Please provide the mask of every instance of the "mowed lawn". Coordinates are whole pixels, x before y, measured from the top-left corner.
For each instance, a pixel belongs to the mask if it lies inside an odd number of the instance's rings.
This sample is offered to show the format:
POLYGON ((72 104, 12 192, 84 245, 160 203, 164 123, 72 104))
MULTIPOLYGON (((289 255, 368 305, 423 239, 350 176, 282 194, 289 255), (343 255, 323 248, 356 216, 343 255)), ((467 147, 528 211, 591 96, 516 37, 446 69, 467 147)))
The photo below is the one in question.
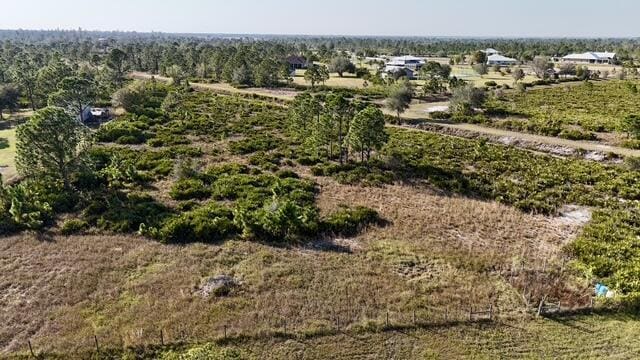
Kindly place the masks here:
MULTIPOLYGON (((506 85, 513 86, 514 82, 514 79, 511 74, 502 75, 501 73, 489 70, 488 74, 481 76, 473 70, 472 66, 468 65, 453 65, 451 75, 471 83, 476 86, 484 86, 487 81, 494 81, 499 85, 506 85)), ((530 74, 531 69, 527 67, 522 67, 526 75, 522 82, 529 83, 539 79, 530 74)))
POLYGON ((2 174, 2 177, 6 179, 12 177, 16 174, 15 164, 14 160, 15 154, 15 128, 10 129, 0 130, 0 174, 2 174), (4 147, 5 139, 8 143, 8 147, 4 147))

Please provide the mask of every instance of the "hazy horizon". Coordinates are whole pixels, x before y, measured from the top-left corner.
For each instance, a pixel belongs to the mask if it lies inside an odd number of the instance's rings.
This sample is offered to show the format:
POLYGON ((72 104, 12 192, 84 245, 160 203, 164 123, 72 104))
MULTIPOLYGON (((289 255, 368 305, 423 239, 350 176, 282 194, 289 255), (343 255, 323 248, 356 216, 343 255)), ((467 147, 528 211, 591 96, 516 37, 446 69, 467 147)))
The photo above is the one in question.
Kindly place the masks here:
POLYGON ((102 1, 60 0, 53 2, 42 0, 22 0, 3 4, 3 22, 0 27, 9 30, 74 30, 79 28, 90 31, 158 32, 180 34, 247 35, 360 36, 486 38, 633 38, 639 36, 634 17, 640 10, 640 3, 629 0, 613 0, 606 4, 593 0, 559 2, 550 0, 526 1, 493 5, 467 0, 448 3, 429 1, 407 0, 401 6, 390 7, 387 2, 355 0, 350 2, 327 0, 321 4, 296 2, 291 0, 247 1, 240 3, 198 0, 184 0, 180 2, 164 0, 113 0, 106 3, 102 1))

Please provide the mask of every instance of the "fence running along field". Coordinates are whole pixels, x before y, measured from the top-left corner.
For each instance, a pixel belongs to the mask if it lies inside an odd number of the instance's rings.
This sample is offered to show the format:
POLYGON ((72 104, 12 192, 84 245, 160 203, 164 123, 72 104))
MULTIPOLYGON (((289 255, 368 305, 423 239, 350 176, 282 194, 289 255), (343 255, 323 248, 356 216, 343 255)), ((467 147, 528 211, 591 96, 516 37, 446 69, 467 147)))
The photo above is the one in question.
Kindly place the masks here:
MULTIPOLYGON (((343 318, 331 314, 325 318, 310 322, 317 326, 302 329, 291 325, 284 316, 268 316, 258 320, 250 330, 229 322, 214 327, 216 336, 198 334, 196 330, 184 324, 154 329, 140 329, 119 334, 104 331, 88 335, 82 344, 74 344, 76 351, 99 353, 130 348, 169 346, 208 343, 215 343, 221 345, 232 343, 236 344, 256 340, 273 338, 278 339, 304 339, 341 334, 360 334, 365 333, 451 327, 478 324, 499 324, 501 320, 509 320, 509 313, 501 313, 490 303, 485 306, 453 307, 439 308, 429 307, 407 312, 387 311, 374 317, 362 316, 343 318)), ((578 307, 563 307, 559 300, 542 299, 536 308, 528 310, 538 316, 559 317, 591 313, 598 308, 594 298, 590 298, 589 305, 578 307)), ((57 352, 64 353, 65 349, 52 349, 48 348, 44 351, 38 351, 38 342, 29 340, 25 346, 31 357, 38 359, 57 352)))

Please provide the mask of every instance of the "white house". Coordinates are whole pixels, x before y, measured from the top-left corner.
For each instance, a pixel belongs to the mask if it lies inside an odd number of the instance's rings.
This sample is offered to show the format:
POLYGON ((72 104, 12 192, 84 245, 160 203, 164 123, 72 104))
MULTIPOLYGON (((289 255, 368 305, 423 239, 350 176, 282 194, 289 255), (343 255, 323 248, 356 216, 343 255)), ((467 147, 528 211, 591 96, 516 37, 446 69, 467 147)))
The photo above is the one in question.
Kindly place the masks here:
POLYGON ((488 56, 494 55, 498 55, 501 53, 497 50, 492 48, 488 48, 484 50, 480 50, 488 56))
POLYGON ((487 59, 487 65, 509 66, 517 64, 517 60, 512 58, 506 57, 499 54, 492 54, 494 55, 489 55, 487 59))
POLYGON ((387 62, 386 65, 387 68, 399 67, 404 68, 408 68, 414 70, 419 70, 425 63, 424 59, 408 55, 407 56, 395 57, 390 60, 392 61, 387 62))
POLYGON ((611 64, 617 62, 616 53, 610 52, 586 52, 578 54, 576 53, 565 56, 561 59, 564 62, 582 63, 589 64, 611 64))
POLYGON ((385 64, 385 67, 383 71, 384 74, 394 74, 400 71, 403 71, 408 79, 414 79, 417 77, 415 75, 425 63, 424 59, 408 55, 407 56, 395 57, 385 64))

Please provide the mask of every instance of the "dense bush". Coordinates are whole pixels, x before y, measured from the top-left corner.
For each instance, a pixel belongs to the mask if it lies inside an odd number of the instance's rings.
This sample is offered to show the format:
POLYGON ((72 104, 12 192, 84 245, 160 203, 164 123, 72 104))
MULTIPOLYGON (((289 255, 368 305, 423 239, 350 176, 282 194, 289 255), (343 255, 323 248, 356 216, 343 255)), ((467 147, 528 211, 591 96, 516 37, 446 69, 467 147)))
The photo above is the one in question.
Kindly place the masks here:
POLYGON ((116 120, 103 125, 97 132, 96 135, 97 140, 103 142, 116 142, 122 144, 139 144, 145 142, 147 136, 144 130, 148 129, 148 125, 139 121, 134 121, 116 120))
POLYGON ((127 194, 112 191, 99 194, 95 194, 92 200, 87 206, 82 213, 83 219, 91 225, 103 230, 127 233, 139 230, 141 224, 152 226, 159 224, 170 214, 170 210, 159 203, 148 194, 140 193, 131 193, 127 194))
POLYGON ((89 225, 86 221, 78 219, 70 219, 66 221, 62 225, 61 229, 61 233, 65 235, 77 234, 87 229, 88 229, 89 225))
POLYGON ((193 179, 190 178, 186 179, 181 179, 175 182, 172 186, 170 191, 170 195, 173 199, 177 200, 200 199, 206 198, 210 196, 211 192, 206 184, 202 180, 198 179, 193 179))
POLYGON ((206 205, 170 218, 163 223, 159 228, 149 228, 144 225, 141 229, 141 233, 154 237, 163 242, 168 243, 211 242, 222 240, 235 233, 237 229, 233 222, 233 218, 231 210, 216 203, 210 203, 206 205))
POLYGON ((559 137, 571 140, 596 140, 597 138, 595 134, 591 132, 579 130, 580 129, 563 129, 558 135, 559 137))
POLYGON ((334 178, 341 184, 360 184, 364 186, 380 186, 391 183, 396 179, 396 175, 392 171, 386 170, 378 163, 372 162, 373 165, 366 166, 361 164, 348 163, 343 165, 331 163, 325 163, 317 165, 311 168, 312 174, 319 176, 330 176, 334 178))
POLYGON ((627 81, 610 81, 584 84, 568 87, 557 86, 552 88, 535 89, 522 93, 511 93, 501 99, 490 99, 487 106, 493 109, 501 109, 505 112, 527 117, 529 121, 547 122, 552 121, 558 121, 563 128, 569 125, 577 125, 586 131, 597 132, 613 132, 620 129, 621 121, 626 115, 640 113, 640 104, 637 100, 637 95, 628 89, 627 81))
POLYGON ((330 214, 322 223, 323 230, 327 231, 334 234, 344 236, 352 236, 356 235, 365 227, 369 225, 378 225, 384 223, 376 211, 365 207, 360 206, 353 208, 342 205, 338 210, 330 214))

